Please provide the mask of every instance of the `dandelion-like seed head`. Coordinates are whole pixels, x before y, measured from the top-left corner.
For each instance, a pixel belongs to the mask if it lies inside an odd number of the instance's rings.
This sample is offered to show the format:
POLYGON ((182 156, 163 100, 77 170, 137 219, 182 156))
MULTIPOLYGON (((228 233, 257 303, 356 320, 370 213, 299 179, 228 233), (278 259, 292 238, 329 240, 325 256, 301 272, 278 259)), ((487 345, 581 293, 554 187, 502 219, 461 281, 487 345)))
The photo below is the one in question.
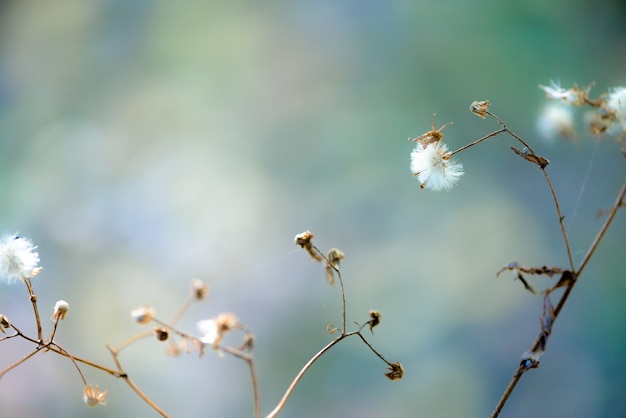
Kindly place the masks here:
POLYGON ((448 151, 446 145, 441 143, 435 143, 424 146, 419 142, 411 154, 411 163, 410 167, 413 174, 417 178, 420 183, 420 187, 437 191, 452 188, 455 184, 464 173, 462 164, 451 159, 451 155, 448 151))
POLYGON ((107 391, 100 393, 97 385, 95 388, 90 385, 84 386, 83 396, 83 400, 86 405, 90 407, 94 407, 98 405, 106 405, 106 399, 107 391))
POLYGON ((542 110, 537 121, 537 129, 539 133, 544 139, 549 140, 556 138, 571 139, 575 136, 572 108, 559 103, 548 103, 542 110))
POLYGON ((197 327, 201 336, 199 340, 206 344, 211 345, 215 348, 220 344, 225 334, 239 327, 239 321, 235 314, 228 312, 226 313, 221 313, 215 318, 200 321, 197 323, 197 327))
POLYGON ((609 127, 611 133, 619 134, 621 132, 626 132, 626 88, 622 87, 617 87, 610 91, 606 99, 605 109, 613 116, 614 123, 609 127))
POLYGON ((563 102, 573 106, 579 106, 588 101, 588 95, 592 85, 579 89, 576 84, 571 88, 566 90, 560 86, 560 83, 552 81, 550 86, 539 85, 539 88, 543 90, 546 94, 546 98, 563 102))
POLYGON ((36 248, 30 240, 16 235, 7 235, 0 240, 0 279, 10 284, 32 277, 40 272, 41 268, 37 267, 40 260, 36 248))

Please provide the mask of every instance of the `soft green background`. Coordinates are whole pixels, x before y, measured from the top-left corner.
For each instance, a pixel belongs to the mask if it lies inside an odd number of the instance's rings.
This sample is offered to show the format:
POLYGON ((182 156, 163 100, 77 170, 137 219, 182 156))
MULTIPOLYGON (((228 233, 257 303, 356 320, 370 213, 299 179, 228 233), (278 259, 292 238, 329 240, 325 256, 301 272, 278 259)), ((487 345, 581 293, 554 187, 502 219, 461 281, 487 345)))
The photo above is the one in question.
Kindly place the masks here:
MULTIPOLYGON (((580 261, 602 222, 594 213, 611 204, 626 175, 624 160, 615 141, 594 141, 580 123, 577 143, 544 143, 536 137, 535 120, 545 98, 537 86, 559 78, 564 86, 596 82, 592 96, 626 83, 626 2, 615 0, 585 1, 431 1, 358 0, 254 1, 6 1, 0 4, 0 232, 27 235, 38 245, 44 272, 34 280, 47 333, 55 300, 66 299, 71 307, 56 340, 73 353, 113 366, 103 344, 118 344, 141 329, 127 313, 145 302, 167 320, 187 295, 190 278, 201 277, 211 285, 211 302, 194 307, 180 325, 195 333, 195 321, 233 310, 256 334, 263 414, 271 410, 301 366, 330 339, 325 325, 341 323, 339 289, 326 286, 322 269, 292 244, 294 234, 310 229, 319 248, 340 247, 347 255, 343 265, 350 323, 366 321, 368 309, 380 309, 384 320, 370 341, 390 360, 403 362, 405 379, 391 383, 383 375, 386 367, 356 339, 345 341, 321 359, 299 385, 281 416, 289 417, 487 417, 539 329, 542 298, 529 296, 511 274, 494 275, 506 263, 566 266, 567 260, 550 197, 539 171, 510 152, 511 140, 501 136, 458 155, 467 173, 451 192, 422 191, 409 171, 410 138, 429 130, 432 112, 438 125, 451 120, 443 139, 453 150, 495 129, 496 122, 473 117, 467 109, 473 100, 490 99, 493 110, 551 161, 549 171, 561 199, 576 261, 580 261)), ((524 376, 502 417, 622 417, 626 415, 626 306, 624 216, 621 212, 556 324, 540 369, 524 376)), ((164 356, 164 344, 145 340, 125 352, 120 359, 140 387, 174 417, 251 417, 251 388, 245 364, 230 357, 164 356)), ((131 417, 152 415, 151 410, 121 382, 85 367, 89 381, 109 391, 108 406, 88 410, 81 401, 82 384, 69 361, 49 353, 37 356, 0 380, 1 417, 131 417)), ((31 311, 24 286, 1 286, 0 312, 23 329, 34 334, 31 311)), ((0 368, 27 354, 31 347, 16 340, 0 343, 0 368)))

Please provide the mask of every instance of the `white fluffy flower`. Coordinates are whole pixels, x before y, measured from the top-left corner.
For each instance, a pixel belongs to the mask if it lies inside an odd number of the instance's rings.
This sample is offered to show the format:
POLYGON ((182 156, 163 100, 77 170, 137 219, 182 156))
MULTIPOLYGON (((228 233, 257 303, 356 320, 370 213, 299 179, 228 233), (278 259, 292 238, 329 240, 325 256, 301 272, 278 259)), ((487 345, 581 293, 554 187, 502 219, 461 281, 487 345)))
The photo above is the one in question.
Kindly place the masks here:
POLYGON ((616 125, 613 126, 611 130, 614 131, 626 131, 626 88, 622 87, 615 88, 608 94, 606 104, 606 109, 610 111, 615 117, 616 125))
POLYGON ((202 320, 197 323, 198 330, 202 335, 200 339, 203 343, 211 345, 218 343, 221 338, 216 320, 214 319, 209 319, 205 320, 202 320))
POLYGON ((543 108, 537 121, 537 128, 540 135, 545 139, 550 140, 555 138, 570 139, 574 137, 574 126, 572 108, 559 103, 550 103, 543 108))
POLYGON ((33 276, 39 272, 40 268, 36 268, 39 262, 39 254, 34 250, 38 247, 35 247, 30 240, 14 235, 7 235, 0 240, 0 278, 10 284, 33 276))
POLYGON ((420 183, 420 188, 427 188, 433 190, 441 190, 451 188, 464 173, 462 164, 458 163, 451 159, 451 154, 447 151, 447 147, 439 142, 428 144, 425 148, 420 142, 411 153, 411 171, 417 178, 420 183))
POLYGON ((588 93, 589 88, 585 88, 580 91, 576 85, 568 90, 561 88, 559 83, 552 81, 550 86, 539 85, 539 88, 545 91, 546 97, 551 100, 556 100, 575 106, 581 106, 588 93))

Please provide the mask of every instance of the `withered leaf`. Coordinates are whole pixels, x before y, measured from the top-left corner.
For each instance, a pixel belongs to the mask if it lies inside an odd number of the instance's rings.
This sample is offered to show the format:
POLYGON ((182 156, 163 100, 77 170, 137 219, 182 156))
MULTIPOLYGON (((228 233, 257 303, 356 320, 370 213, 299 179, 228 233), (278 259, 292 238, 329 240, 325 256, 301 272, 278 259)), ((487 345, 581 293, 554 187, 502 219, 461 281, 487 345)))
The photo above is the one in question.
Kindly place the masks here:
POLYGON ((528 283, 521 273, 518 272, 517 279, 521 281, 523 284, 526 290, 528 290, 530 293, 535 294, 537 293, 533 287, 528 283))
POLYGON ((517 262, 515 261, 510 263, 506 266, 502 268, 496 273, 498 277, 502 272, 507 270, 516 271, 529 274, 536 275, 546 275, 550 277, 556 274, 562 273, 567 270, 565 270, 558 267, 550 267, 546 266, 536 267, 526 267, 522 266, 517 262))
POLYGON ((551 334, 552 324, 555 316, 554 312, 554 308, 552 304, 548 293, 544 297, 543 308, 543 312, 540 320, 541 324, 541 330, 547 337, 551 334))
POLYGON ((566 287, 568 286, 573 282, 575 278, 574 274, 570 271, 569 270, 565 270, 564 272, 563 270, 561 277, 557 283, 549 290, 551 291, 562 287, 566 287))
POLYGON ((537 155, 527 150, 522 151, 514 147, 510 147, 515 153, 523 158, 528 161, 538 165, 542 170, 549 164, 549 160, 543 157, 537 155))

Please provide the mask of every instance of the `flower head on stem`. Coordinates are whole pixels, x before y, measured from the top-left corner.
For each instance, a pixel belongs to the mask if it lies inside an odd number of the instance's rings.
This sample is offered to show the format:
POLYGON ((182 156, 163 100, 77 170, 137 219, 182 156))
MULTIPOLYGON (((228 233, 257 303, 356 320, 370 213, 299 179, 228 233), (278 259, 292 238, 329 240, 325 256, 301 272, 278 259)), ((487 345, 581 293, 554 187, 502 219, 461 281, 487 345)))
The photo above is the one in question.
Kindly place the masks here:
POLYGON ((36 248, 30 240, 16 235, 7 235, 0 240, 0 278, 9 284, 24 280, 34 276, 40 272, 41 268, 37 266, 40 260, 36 248))

